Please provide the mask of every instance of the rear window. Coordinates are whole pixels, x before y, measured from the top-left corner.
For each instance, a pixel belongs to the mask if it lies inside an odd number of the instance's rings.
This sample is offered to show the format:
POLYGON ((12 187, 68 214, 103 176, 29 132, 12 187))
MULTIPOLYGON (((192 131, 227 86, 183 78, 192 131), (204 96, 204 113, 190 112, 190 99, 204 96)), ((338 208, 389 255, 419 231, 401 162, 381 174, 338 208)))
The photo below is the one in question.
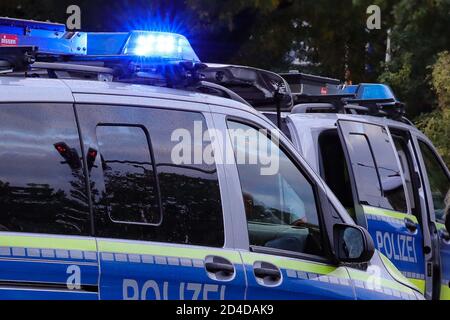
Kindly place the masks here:
POLYGON ((72 235, 89 235, 91 230, 88 199, 78 132, 72 105, 56 104, 2 104, 0 110, 0 231, 72 235))
POLYGON ((94 157, 88 163, 94 200, 94 213, 96 236, 104 238, 112 238, 215 247, 224 247, 224 227, 219 182, 215 163, 207 163, 200 157, 210 144, 207 125, 202 113, 151 108, 95 105, 78 105, 77 110, 86 151, 93 151, 94 157))

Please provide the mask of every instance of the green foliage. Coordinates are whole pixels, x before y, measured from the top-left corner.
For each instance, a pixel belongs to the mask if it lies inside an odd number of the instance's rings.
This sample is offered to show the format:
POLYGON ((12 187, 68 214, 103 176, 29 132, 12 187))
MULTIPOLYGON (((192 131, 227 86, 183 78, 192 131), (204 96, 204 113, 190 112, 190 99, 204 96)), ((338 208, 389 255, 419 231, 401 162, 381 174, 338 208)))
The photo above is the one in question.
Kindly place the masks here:
POLYGON ((389 82, 400 99, 407 103, 409 116, 414 117, 421 113, 431 111, 435 105, 435 95, 431 89, 430 80, 431 76, 429 66, 433 65, 437 57, 437 53, 450 48, 450 39, 447 35, 450 22, 450 1, 436 0, 425 1, 421 0, 401 0, 393 7, 392 42, 393 51, 392 55, 393 59, 386 67, 386 71, 381 75, 380 80, 389 82))
POLYGON ((432 69, 432 85, 437 95, 439 107, 444 110, 446 109, 450 109, 450 54, 447 50, 438 54, 438 58, 435 64, 432 69))
POLYGON ((421 116, 417 118, 416 123, 417 127, 431 140, 441 156, 442 156, 448 167, 450 167, 450 108, 447 108, 443 110, 439 109, 427 114, 421 116))
POLYGON ((438 54, 438 59, 431 69, 432 71, 432 75, 431 84, 437 96, 438 105, 439 107, 431 113, 420 116, 417 120, 418 127, 431 139, 446 163, 450 168, 450 53, 446 51, 438 54))

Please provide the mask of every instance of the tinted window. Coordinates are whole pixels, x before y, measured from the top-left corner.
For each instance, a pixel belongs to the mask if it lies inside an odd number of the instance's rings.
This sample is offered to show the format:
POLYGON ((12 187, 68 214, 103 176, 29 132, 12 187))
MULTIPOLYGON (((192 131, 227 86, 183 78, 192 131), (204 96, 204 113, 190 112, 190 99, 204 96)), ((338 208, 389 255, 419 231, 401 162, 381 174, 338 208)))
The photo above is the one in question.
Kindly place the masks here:
POLYGON ((320 134, 319 139, 321 166, 322 175, 324 178, 327 184, 334 193, 341 203, 351 215, 355 219, 354 205, 350 179, 344 153, 341 142, 339 138, 337 130, 327 131, 320 134))
POLYGON ((409 200, 411 205, 411 209, 414 210, 416 209, 415 200, 415 192, 412 177, 415 172, 412 166, 410 153, 408 147, 408 141, 406 138, 399 136, 393 136, 393 139, 397 152, 405 180, 406 186, 409 196, 409 200))
POLYGON ((352 148, 352 157, 353 169, 355 176, 355 180, 358 187, 358 192, 359 198, 362 203, 370 204, 378 206, 380 205, 381 191, 380 183, 375 163, 372 152, 370 148, 369 142, 366 136, 361 134, 349 134, 348 140, 352 148))
POLYGON ((252 246, 267 247, 303 253, 319 255, 322 251, 320 229, 315 197, 312 185, 283 151, 263 133, 249 126, 236 122, 229 122, 230 133, 235 153, 242 189, 248 225, 250 243, 252 246), (269 173, 264 170, 266 161, 250 161, 250 159, 267 159, 267 156, 278 163, 278 170, 269 173), (278 160, 273 159, 274 155, 278 160))
POLYGON ((371 146, 376 163, 382 189, 382 197, 380 203, 381 207, 405 213, 408 213, 408 209, 404 181, 404 177, 397 158, 394 147, 385 128, 373 125, 367 125, 366 128, 367 135, 369 138, 371 146))
POLYGON ((110 106, 93 106, 83 105, 77 107, 86 150, 99 150, 103 154, 103 148, 108 153, 104 161, 110 161, 104 171, 102 160, 99 156, 92 160, 90 167, 91 186, 94 196, 94 209, 96 232, 99 237, 104 237, 220 247, 224 245, 224 230, 218 179, 215 164, 207 164, 196 158, 200 149, 200 154, 208 147, 206 122, 200 113, 146 108, 110 106), (162 219, 160 225, 146 225, 157 222, 159 201, 161 205, 162 219), (182 163, 172 157, 174 152, 186 160, 182 163), (181 142, 187 143, 187 148, 180 150, 181 142), (109 137, 113 133, 115 138, 109 137), (203 143, 202 136, 206 138, 203 143), (158 200, 158 188, 160 196, 158 200))
POLYGON ((158 191, 156 187, 156 179, 150 152, 149 143, 145 129, 141 127, 121 126, 109 126, 103 125, 97 127, 96 133, 99 145, 100 157, 105 179, 105 188, 106 190, 105 199, 109 208, 110 219, 115 222, 153 224, 159 224, 161 220, 161 215, 158 200, 158 191))
POLYGON ((359 200, 364 204, 401 212, 408 213, 403 174, 398 162, 393 145, 385 128, 380 126, 354 122, 344 121, 339 121, 348 147, 352 167, 357 187, 359 200))
POLYGON ((86 185, 83 173, 79 138, 72 105, 24 104, 17 105, 1 105, 0 112, 0 231, 77 235, 88 235, 90 231, 90 221, 86 191, 86 185))
POLYGON ((430 148, 426 143, 419 141, 420 149, 422 154, 426 169, 433 199, 433 202, 436 219, 442 222, 445 220, 445 209, 450 207, 450 182, 448 177, 444 169, 438 160, 437 156, 430 148))

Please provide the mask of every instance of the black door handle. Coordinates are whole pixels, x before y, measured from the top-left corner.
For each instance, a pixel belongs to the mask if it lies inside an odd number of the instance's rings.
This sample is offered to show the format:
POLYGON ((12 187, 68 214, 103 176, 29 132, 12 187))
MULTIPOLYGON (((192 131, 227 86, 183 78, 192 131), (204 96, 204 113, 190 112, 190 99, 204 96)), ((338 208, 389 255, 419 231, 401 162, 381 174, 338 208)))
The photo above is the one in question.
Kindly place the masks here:
POLYGON ((266 278, 270 278, 270 280, 275 281, 279 281, 281 278, 281 273, 278 269, 274 269, 265 267, 256 267, 258 268, 254 268, 254 273, 257 278, 265 279, 266 278))
POLYGON ((232 264, 225 263, 221 262, 206 262, 205 265, 205 267, 208 272, 215 273, 220 273, 220 272, 230 275, 234 274, 234 268, 232 264))
POLYGON ((405 226, 410 232, 415 233, 417 231, 418 227, 416 223, 410 219, 409 218, 405 218, 404 223, 405 221, 405 226))
POLYGON ((207 273, 210 278, 217 281, 229 281, 233 279, 235 275, 235 268, 233 264, 228 260, 222 257, 216 256, 208 256, 205 260, 204 266, 207 273))

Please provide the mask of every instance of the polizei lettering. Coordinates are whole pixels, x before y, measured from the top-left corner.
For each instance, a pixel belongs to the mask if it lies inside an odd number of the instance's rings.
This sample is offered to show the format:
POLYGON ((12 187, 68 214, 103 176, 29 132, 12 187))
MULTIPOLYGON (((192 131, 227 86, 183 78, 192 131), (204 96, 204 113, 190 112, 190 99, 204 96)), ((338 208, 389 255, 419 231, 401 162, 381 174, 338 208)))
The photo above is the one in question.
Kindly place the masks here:
POLYGON ((129 279, 123 279, 123 299, 126 300, 204 300, 225 300, 225 296, 226 286, 224 285, 205 284, 195 283, 181 283, 170 286, 168 282, 159 283, 153 280, 147 280, 141 287, 137 280, 129 279))
POLYGON ((398 261, 416 263, 417 261, 417 257, 414 239, 414 237, 406 235, 401 234, 397 234, 386 232, 376 231, 376 240, 378 249, 387 256, 390 260, 393 259, 398 261))

